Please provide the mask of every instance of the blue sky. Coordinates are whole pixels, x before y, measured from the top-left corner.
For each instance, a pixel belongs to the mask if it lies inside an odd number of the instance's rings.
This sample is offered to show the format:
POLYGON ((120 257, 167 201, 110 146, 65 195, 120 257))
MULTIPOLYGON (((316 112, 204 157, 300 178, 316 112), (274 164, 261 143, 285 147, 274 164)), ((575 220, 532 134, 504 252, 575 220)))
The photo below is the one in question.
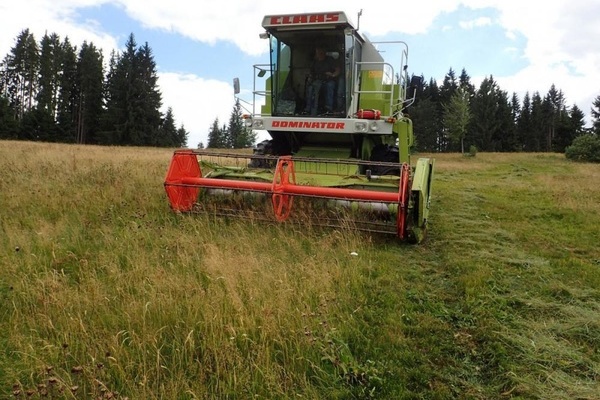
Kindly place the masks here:
POLYGON ((522 97, 525 91, 546 93, 552 84, 563 90, 569 106, 576 103, 588 116, 592 100, 600 94, 600 25, 581 23, 593 15, 600 15, 600 4, 582 0, 551 0, 536 4, 504 0, 422 0, 413 4, 391 4, 384 10, 356 0, 306 1, 300 6, 269 0, 258 0, 246 4, 235 0, 207 1, 115 0, 31 0, 19 3, 8 1, 0 4, 0 55, 6 55, 21 29, 30 28, 39 40, 46 31, 69 37, 72 43, 79 45, 86 40, 103 49, 106 60, 112 49, 121 50, 129 34, 133 33, 139 45, 147 41, 153 50, 159 74, 159 83, 164 105, 172 107, 178 124, 183 124, 190 133, 188 145, 194 147, 201 141, 205 143, 209 127, 216 118, 226 124, 234 102, 232 83, 233 76, 241 79, 244 99, 251 100, 252 64, 267 62, 267 42, 259 39, 262 17, 267 14, 342 10, 355 22, 361 9, 360 31, 373 40, 403 40, 409 44, 409 72, 442 81, 451 66, 458 75, 464 67, 476 86, 486 76, 493 75, 503 89, 522 97))

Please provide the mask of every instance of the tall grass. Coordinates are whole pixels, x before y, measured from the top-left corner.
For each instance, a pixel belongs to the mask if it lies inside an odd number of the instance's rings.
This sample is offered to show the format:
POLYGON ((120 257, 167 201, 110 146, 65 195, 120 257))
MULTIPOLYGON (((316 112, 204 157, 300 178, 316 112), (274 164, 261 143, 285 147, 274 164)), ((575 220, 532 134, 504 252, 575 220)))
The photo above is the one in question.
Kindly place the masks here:
POLYGON ((366 235, 344 230, 325 230, 171 213, 161 185, 172 153, 166 150, 0 142, 0 397, 33 398, 233 398, 383 398, 599 398, 600 342, 600 262, 599 237, 600 211, 599 166, 569 163, 558 155, 510 154, 479 154, 474 158, 449 155, 438 156, 428 241, 417 247, 397 244, 393 238, 366 235))

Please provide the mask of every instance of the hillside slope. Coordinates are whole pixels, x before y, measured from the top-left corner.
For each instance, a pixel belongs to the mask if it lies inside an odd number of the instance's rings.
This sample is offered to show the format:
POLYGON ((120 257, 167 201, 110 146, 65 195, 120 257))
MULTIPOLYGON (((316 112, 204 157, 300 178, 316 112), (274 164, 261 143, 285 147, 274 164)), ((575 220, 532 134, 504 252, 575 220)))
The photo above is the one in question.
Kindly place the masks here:
POLYGON ((556 154, 479 154, 471 159, 455 154, 436 155, 436 173, 428 240, 421 246, 398 244, 393 237, 372 236, 340 230, 323 230, 171 213, 162 186, 171 151, 141 148, 111 148, 0 141, 0 397, 51 396, 55 398, 311 398, 457 398, 600 399, 600 166, 571 163, 556 154))

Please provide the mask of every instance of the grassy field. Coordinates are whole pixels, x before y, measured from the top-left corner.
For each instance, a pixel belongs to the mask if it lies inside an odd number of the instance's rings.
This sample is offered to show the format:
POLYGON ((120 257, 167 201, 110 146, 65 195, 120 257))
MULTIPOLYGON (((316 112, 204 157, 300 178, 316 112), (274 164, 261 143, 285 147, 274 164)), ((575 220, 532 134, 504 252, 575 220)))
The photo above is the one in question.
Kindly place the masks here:
POLYGON ((574 164, 555 154, 479 154, 472 159, 453 154, 436 155, 436 171, 428 240, 420 246, 397 244, 393 238, 336 230, 321 230, 171 213, 162 185, 172 152, 167 150, 63 145, 1 141, 0 152, 0 398, 160 399, 600 399, 600 165, 574 164))

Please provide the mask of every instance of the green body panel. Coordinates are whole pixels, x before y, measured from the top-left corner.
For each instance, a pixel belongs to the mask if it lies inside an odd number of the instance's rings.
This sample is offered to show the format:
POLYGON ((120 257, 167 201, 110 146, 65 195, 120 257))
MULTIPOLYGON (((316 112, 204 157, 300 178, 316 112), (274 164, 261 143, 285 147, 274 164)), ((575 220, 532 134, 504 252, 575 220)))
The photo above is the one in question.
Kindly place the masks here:
POLYGON ((414 143, 413 125, 411 119, 404 117, 396 121, 394 125, 394 131, 397 135, 398 139, 399 154, 400 162, 403 163, 410 163, 410 150, 414 143))
POLYGON ((272 89, 272 78, 270 75, 265 81, 265 90, 267 94, 266 95, 265 104, 261 106, 261 115, 270 115, 272 112, 272 95, 270 94, 272 89))
MULTIPOLYGON (((396 84, 382 84, 381 70, 361 71, 361 93, 359 103, 359 109, 372 109, 381 111, 381 116, 393 116, 397 110, 392 109, 395 105, 400 104, 401 90, 400 85, 396 84), (381 92, 379 93, 363 93, 365 92, 381 92), (393 101, 390 100, 393 94, 393 101)), ((413 125, 411 119, 404 117, 400 117, 394 124, 393 132, 394 136, 386 140, 386 138, 382 138, 382 142, 392 144, 398 139, 399 153, 399 161, 409 163, 410 161, 410 150, 414 143, 413 125)))
POLYGON ((399 92, 399 85, 382 84, 382 71, 378 70, 361 71, 361 92, 359 102, 359 109, 373 109, 381 111, 381 115, 386 116, 392 115, 391 104, 393 103, 397 103, 399 92), (391 96, 394 92, 394 102, 391 101, 391 96), (363 93, 365 92, 381 92, 379 93, 363 93))
POLYGON ((419 158, 414 169, 411 190, 411 225, 409 229, 411 238, 414 242, 418 243, 422 241, 424 237, 429 213, 431 194, 431 185, 433 176, 434 164, 434 159, 426 158, 419 158))

